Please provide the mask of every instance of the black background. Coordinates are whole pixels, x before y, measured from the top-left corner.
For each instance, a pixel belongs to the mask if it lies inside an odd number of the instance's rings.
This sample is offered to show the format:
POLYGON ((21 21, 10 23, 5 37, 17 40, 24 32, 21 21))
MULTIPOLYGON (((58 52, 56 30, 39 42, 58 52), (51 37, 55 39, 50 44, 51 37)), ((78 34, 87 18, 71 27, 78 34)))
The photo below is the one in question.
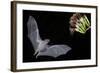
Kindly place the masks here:
MULTIPOLYGON (((91 57, 90 53, 91 54, 90 50, 91 52, 90 45, 91 47, 90 41, 91 43, 90 38, 91 40, 90 34, 91 34, 90 30, 85 34, 84 35, 77 32, 72 36, 70 35, 69 30, 69 25, 70 17, 74 14, 70 12, 71 13, 65 12, 59 12, 43 11, 35 11, 27 10, 23 10, 23 62, 32 62, 47 61, 51 61, 68 60, 73 60, 86 59, 90 59, 91 57), (36 59, 34 55, 33 56, 34 52, 34 48, 31 43, 29 39, 28 38, 27 23, 29 16, 33 16, 36 20, 38 25, 40 35, 42 39, 50 39, 50 41, 49 45, 60 44, 64 44, 68 45, 73 49, 67 53, 67 54, 59 56, 60 57, 55 58, 47 56, 41 56, 36 59)), ((85 13, 89 19, 89 20, 91 19, 90 14, 87 14, 85 13)))

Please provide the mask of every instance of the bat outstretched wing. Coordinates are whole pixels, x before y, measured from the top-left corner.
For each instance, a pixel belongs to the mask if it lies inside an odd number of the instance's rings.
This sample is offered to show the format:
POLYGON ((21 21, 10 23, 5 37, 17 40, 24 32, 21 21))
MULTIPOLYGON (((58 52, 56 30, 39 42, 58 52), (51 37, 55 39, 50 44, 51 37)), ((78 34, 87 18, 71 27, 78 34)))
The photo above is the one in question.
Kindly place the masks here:
POLYGON ((40 42, 42 41, 41 37, 40 37, 38 28, 37 23, 34 17, 30 16, 29 17, 27 24, 28 32, 28 37, 30 40, 35 50, 37 50, 38 47, 40 42))
POLYGON ((50 56, 55 58, 61 55, 67 54, 71 49, 72 48, 66 45, 53 45, 51 46, 50 46, 46 48, 42 51, 41 51, 36 55, 39 56, 50 56))

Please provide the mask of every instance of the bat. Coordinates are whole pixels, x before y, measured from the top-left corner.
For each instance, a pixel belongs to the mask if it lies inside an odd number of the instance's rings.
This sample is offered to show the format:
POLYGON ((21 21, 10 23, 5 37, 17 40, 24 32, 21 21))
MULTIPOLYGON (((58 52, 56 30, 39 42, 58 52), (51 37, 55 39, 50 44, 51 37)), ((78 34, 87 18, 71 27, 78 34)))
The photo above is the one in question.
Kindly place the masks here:
POLYGON ((50 56, 55 58, 61 55, 67 54, 69 50, 70 51, 71 50, 71 49, 72 48, 67 45, 63 44, 57 45, 59 44, 53 45, 48 45, 48 44, 50 41, 50 39, 48 39, 42 40, 39 34, 39 31, 37 23, 34 17, 30 16, 29 16, 27 24, 28 32, 28 38, 29 38, 31 42, 33 47, 34 47, 35 52, 34 55, 36 55, 36 59, 38 56, 50 56))

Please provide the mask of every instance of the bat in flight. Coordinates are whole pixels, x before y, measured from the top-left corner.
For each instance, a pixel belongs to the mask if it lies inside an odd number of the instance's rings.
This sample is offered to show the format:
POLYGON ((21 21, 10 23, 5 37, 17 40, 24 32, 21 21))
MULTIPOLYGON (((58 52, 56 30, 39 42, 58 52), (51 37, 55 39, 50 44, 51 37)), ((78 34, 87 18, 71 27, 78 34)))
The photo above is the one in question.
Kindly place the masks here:
POLYGON ((49 45, 48 44, 50 41, 50 39, 48 39, 42 40, 39 34, 39 31, 37 23, 34 17, 33 16, 29 16, 27 24, 28 32, 28 38, 29 38, 31 42, 33 47, 34 47, 35 52, 34 55, 36 55, 36 59, 38 56, 50 56, 55 58, 61 55, 67 54, 71 49, 72 48, 67 45, 63 44, 49 45))

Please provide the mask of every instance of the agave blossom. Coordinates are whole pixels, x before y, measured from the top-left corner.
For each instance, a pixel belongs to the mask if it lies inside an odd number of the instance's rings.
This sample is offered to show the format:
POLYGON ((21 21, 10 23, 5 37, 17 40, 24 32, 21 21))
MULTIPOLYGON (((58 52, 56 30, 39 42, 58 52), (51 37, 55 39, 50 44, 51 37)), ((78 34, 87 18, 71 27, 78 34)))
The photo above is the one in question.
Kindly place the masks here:
POLYGON ((73 15, 71 18, 69 24, 70 22, 70 29, 71 33, 75 32, 76 31, 80 33, 85 34, 87 30, 91 28, 91 26, 89 21, 86 15, 84 15, 86 14, 82 15, 78 13, 74 14, 73 15))

